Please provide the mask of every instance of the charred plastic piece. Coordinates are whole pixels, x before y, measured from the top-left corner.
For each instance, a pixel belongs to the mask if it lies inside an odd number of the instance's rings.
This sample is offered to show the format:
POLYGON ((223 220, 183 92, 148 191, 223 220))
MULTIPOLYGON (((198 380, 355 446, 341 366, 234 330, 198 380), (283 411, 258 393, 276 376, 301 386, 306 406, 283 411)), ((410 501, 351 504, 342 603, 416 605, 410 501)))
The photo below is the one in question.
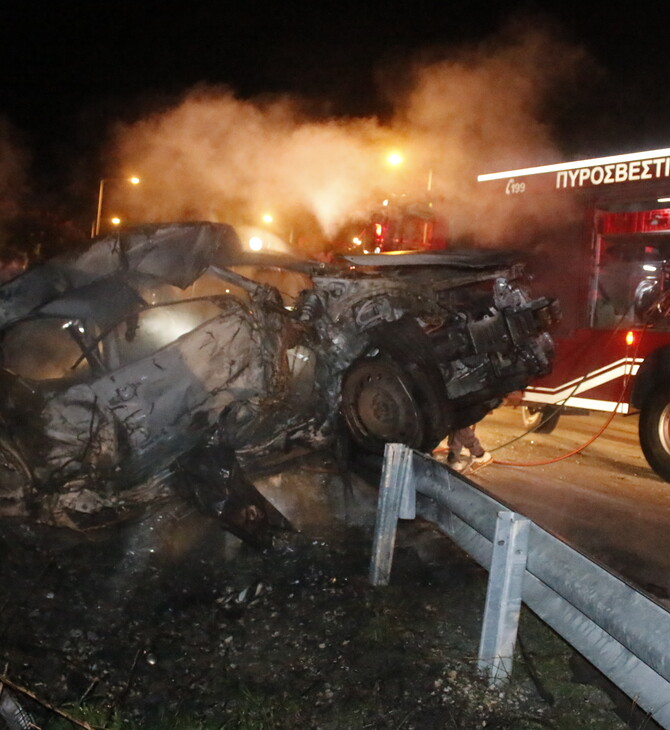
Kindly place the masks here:
POLYGON ((12 691, 6 687, 3 683, 0 683, 0 716, 8 730, 30 730, 37 727, 32 717, 21 705, 12 691))
POLYGON ((222 527, 246 542, 260 548, 272 547, 272 533, 278 530, 292 530, 291 525, 255 487, 246 476, 232 448, 215 443, 209 443, 195 448, 177 460, 174 478, 177 490, 185 498, 195 502, 202 512, 218 519, 222 527))
POLYGON ((28 271, 0 287, 0 516, 87 531, 118 521, 178 491, 243 538, 264 545, 278 515, 245 478, 239 468, 274 452, 332 444, 343 419, 356 443, 377 451, 388 441, 400 441, 416 448, 431 449, 449 429, 477 421, 505 396, 549 371, 554 351, 547 330, 555 314, 552 301, 532 298, 518 284, 523 269, 514 258, 476 251, 416 253, 343 258, 333 264, 244 252, 233 228, 223 224, 187 223, 143 226, 98 239, 83 254, 63 256, 28 271))

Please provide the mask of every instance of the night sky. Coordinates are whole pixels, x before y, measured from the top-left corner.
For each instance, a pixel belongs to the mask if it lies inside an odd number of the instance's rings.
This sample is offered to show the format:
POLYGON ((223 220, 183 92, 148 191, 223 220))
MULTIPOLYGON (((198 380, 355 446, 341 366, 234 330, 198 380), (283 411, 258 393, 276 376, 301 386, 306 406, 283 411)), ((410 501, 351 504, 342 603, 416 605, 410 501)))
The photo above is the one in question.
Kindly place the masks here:
POLYGON ((554 99, 548 114, 566 159, 668 146, 670 49, 664 31, 667 18, 661 3, 617 3, 599 7, 583 2, 433 2, 410 0, 404 3, 363 2, 279 2, 195 0, 189 3, 136 1, 8 0, 0 12, 0 112, 31 157, 34 183, 46 187, 63 185, 67 168, 96 179, 105 164, 99 157, 111 120, 132 120, 177 98, 179 94, 199 83, 227 85, 241 98, 287 93, 308 97, 319 112, 331 115, 384 115, 385 101, 378 84, 413 57, 448 54, 450 48, 487 41, 515 17, 550 25, 557 36, 588 53, 573 87, 554 99))

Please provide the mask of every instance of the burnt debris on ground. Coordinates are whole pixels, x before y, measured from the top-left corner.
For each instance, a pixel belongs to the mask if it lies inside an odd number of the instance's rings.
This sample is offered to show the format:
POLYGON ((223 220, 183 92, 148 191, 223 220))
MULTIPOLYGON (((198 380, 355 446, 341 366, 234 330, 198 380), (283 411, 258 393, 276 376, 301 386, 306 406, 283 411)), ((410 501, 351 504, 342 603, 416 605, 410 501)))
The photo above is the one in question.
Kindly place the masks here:
MULTIPOLYGON (((390 587, 372 588, 367 579, 372 533, 369 520, 375 492, 354 477, 350 495, 330 462, 312 455, 260 480, 259 488, 271 496, 303 480, 321 499, 322 515, 354 505, 348 520, 335 513, 330 524, 309 525, 304 502, 281 506, 289 515, 301 503, 302 532, 283 532, 272 549, 256 550, 219 529, 216 521, 182 503, 166 506, 141 523, 125 526, 103 541, 58 545, 52 537, 44 544, 22 541, 17 533, 2 532, 0 579, 5 588, 0 603, 0 658, 5 676, 47 702, 98 728, 224 728, 354 730, 366 728, 571 728, 624 728, 607 696, 599 689, 571 681, 568 646, 524 610, 521 626, 524 654, 517 656, 513 680, 507 691, 489 690, 474 669, 486 587, 486 573, 430 526, 419 521, 401 524, 390 587)), ((19 699, 43 729, 70 728, 71 724, 23 696, 19 699)))

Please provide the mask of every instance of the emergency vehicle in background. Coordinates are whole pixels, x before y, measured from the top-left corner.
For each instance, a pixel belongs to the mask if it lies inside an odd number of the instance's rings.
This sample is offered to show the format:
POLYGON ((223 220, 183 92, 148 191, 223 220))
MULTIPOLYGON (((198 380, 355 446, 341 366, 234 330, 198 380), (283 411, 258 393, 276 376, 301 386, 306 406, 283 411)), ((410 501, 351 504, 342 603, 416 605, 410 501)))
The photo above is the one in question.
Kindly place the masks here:
POLYGON ((537 204, 538 209, 561 202, 557 196, 570 196, 572 209, 577 213, 546 231, 541 266, 534 269, 544 288, 553 286, 551 293, 559 298, 563 312, 562 328, 554 334, 557 352, 553 371, 523 392, 522 409, 525 425, 546 432, 553 431, 560 413, 575 408, 626 414, 639 411, 639 440, 646 459, 657 474, 670 482, 670 148, 622 155, 483 174, 477 177, 486 192, 500 196, 500 205, 537 204))
POLYGON ((348 232, 343 235, 345 243, 338 246, 339 253, 357 253, 368 254, 395 251, 438 249, 446 249, 446 225, 444 220, 436 216, 430 200, 420 201, 409 199, 404 195, 387 198, 365 221, 361 222, 353 235, 348 232))

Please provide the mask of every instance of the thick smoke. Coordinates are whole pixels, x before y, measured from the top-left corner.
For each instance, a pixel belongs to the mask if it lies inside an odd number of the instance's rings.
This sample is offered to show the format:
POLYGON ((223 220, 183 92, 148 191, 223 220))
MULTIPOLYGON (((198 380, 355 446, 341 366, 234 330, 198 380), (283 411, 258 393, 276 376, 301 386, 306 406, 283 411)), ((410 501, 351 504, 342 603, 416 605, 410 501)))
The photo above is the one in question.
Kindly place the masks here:
MULTIPOLYGON (((253 225, 267 212, 273 213, 277 233, 288 239, 309 218, 319 225, 313 236, 323 242, 349 221, 367 213, 393 194, 434 203, 435 209, 448 220, 449 236, 458 239, 470 237, 488 245, 504 237, 512 223, 509 213, 476 182, 477 173, 551 162, 561 158, 553 146, 551 130, 541 117, 548 97, 572 72, 579 55, 544 32, 515 29, 487 46, 459 50, 432 62, 407 64, 393 100, 394 112, 384 123, 377 119, 311 119, 302 114, 298 103, 292 100, 242 101, 229 90, 199 88, 190 92, 176 107, 120 128, 116 137, 116 158, 123 173, 140 175, 144 183, 131 190, 118 183, 109 192, 109 206, 120 205, 134 221, 203 219, 253 225), (394 170, 385 162, 389 149, 401 149, 406 162, 394 170)), ((538 211, 528 209, 519 213, 532 218, 538 211)))
POLYGON ((120 157, 126 168, 140 171, 143 183, 124 197, 124 204, 134 218, 157 220, 203 219, 248 224, 259 223, 264 214, 270 213, 279 227, 300 210, 306 210, 318 221, 326 235, 333 233, 338 225, 350 215, 362 212, 377 202, 384 189, 382 152, 390 144, 391 132, 382 128, 375 120, 339 121, 306 121, 291 101, 285 99, 262 103, 237 100, 232 92, 212 89, 196 89, 175 108, 122 129, 119 136, 120 157))
POLYGON ((573 75, 582 57, 581 52, 565 45, 547 33, 514 26, 502 37, 481 47, 465 49, 443 61, 417 67, 408 93, 398 106, 395 126, 403 131, 413 155, 424 169, 432 170, 433 197, 448 221, 450 236, 455 239, 472 238, 481 245, 509 239, 511 232, 522 228, 529 233, 537 224, 544 229, 565 218, 571 203, 566 194, 559 210, 555 198, 545 211, 538 207, 538 199, 518 197, 510 207, 498 189, 477 183, 477 176, 482 173, 513 169, 559 161, 562 157, 553 140, 552 130, 546 118, 547 103, 573 75))

